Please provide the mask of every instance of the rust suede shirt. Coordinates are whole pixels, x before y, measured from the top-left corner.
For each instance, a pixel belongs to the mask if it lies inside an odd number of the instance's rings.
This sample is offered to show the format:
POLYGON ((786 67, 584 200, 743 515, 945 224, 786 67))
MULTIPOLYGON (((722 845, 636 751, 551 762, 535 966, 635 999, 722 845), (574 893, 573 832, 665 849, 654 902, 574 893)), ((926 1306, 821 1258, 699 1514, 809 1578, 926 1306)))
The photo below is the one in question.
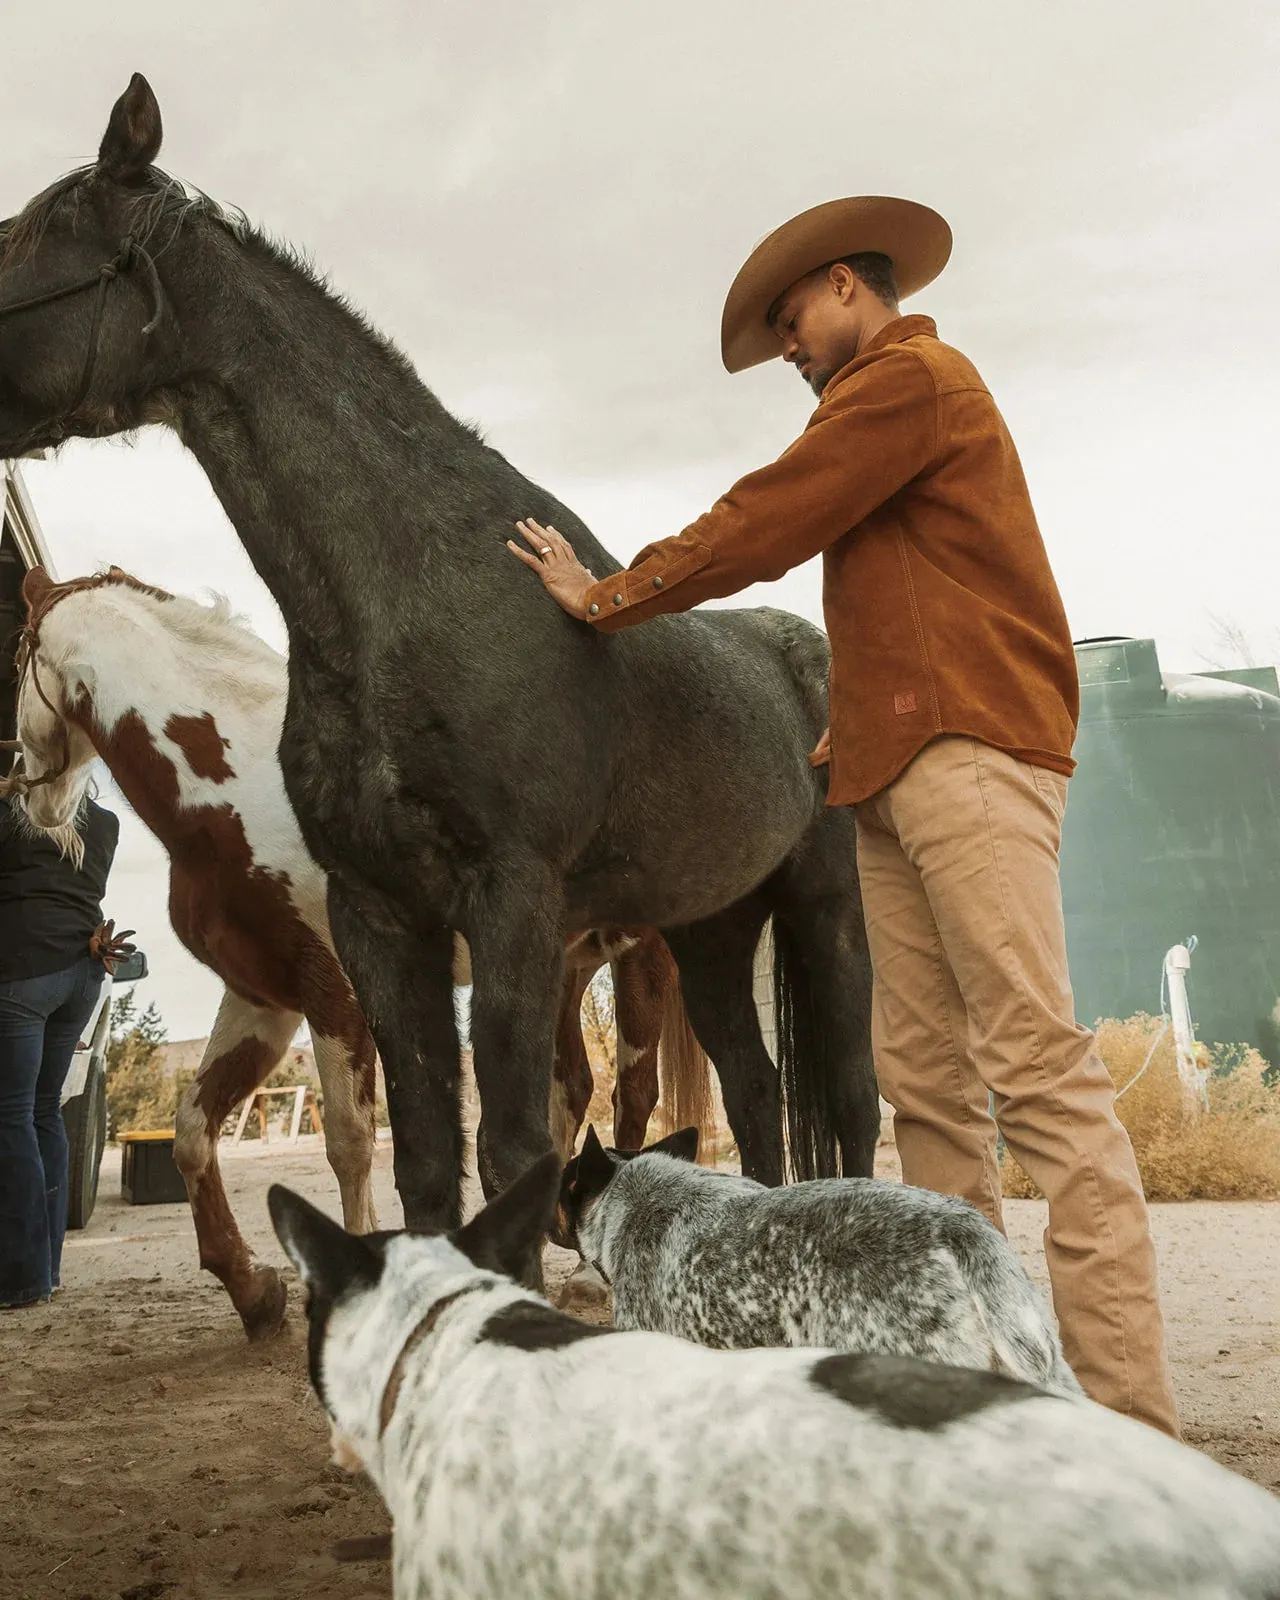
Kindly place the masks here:
POLYGON ((892 321, 830 381, 804 432, 776 462, 748 475, 679 535, 647 546, 626 570, 597 583, 587 593, 588 621, 610 632, 772 579, 820 553, 824 559, 824 614, 832 652, 830 695, 831 765, 828 804, 856 804, 892 782, 927 742, 942 734, 968 735, 1035 764, 1070 776, 1078 710, 1078 678, 1070 633, 1012 438, 982 379, 968 359, 939 340, 932 319, 913 315, 892 321))

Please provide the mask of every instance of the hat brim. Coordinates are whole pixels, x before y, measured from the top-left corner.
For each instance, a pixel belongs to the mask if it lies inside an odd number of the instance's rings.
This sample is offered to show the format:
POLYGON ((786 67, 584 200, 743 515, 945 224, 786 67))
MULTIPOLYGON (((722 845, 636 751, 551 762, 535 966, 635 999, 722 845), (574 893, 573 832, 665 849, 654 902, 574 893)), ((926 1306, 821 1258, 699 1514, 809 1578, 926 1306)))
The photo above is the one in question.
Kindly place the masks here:
POLYGON ((721 335, 723 363, 729 372, 738 372, 780 355, 781 344, 766 318, 771 306, 794 282, 827 263, 855 253, 878 252, 891 258, 900 298, 905 299, 933 281, 947 264, 952 248, 951 228, 936 211, 918 203, 892 197, 864 196, 831 201, 805 211, 769 234, 753 251, 733 281, 724 306, 721 335))

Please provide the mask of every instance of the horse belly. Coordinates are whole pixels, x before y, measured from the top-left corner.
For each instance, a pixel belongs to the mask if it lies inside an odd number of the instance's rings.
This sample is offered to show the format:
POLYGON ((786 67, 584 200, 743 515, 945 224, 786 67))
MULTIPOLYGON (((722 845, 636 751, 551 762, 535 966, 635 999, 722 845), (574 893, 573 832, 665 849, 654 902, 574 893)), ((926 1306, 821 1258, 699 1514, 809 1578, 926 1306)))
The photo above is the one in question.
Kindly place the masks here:
POLYGON ((291 907, 252 905, 239 905, 218 884, 175 872, 171 881, 170 912, 173 929, 187 950, 220 978, 233 993, 252 1004, 267 1008, 302 1011, 299 952, 301 922, 291 907))
POLYGON ((671 764, 665 775, 650 768, 620 782, 609 817, 567 879, 566 890, 573 925, 586 926, 605 921, 626 925, 673 926, 701 920, 742 899, 776 871, 822 814, 823 797, 807 764, 803 772, 771 771, 752 776, 721 773, 704 761, 671 764))

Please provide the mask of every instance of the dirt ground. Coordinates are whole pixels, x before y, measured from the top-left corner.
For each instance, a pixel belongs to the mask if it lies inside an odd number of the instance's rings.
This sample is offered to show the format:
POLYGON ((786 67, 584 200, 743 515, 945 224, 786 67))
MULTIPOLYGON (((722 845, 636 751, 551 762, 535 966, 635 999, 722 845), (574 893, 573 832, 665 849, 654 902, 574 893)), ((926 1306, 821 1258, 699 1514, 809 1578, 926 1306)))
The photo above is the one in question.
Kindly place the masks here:
MULTIPOLYGON (((190 1217, 183 1206, 129 1207, 119 1197, 119 1156, 108 1151, 97 1210, 88 1231, 68 1236, 61 1294, 50 1305, 0 1315, 0 1600, 329 1600, 370 1600, 390 1594, 386 1563, 336 1563, 330 1552, 336 1540, 386 1531, 388 1520, 373 1489, 328 1465, 327 1431, 306 1378, 304 1326, 294 1280, 288 1330, 269 1346, 248 1347, 220 1287, 198 1272, 190 1217)), ((1190 1441, 1241 1473, 1280 1490, 1280 1204, 1196 1204, 1156 1207, 1155 1224, 1178 1395, 1190 1441)), ((269 1182, 282 1181, 337 1212, 336 1190, 316 1137, 297 1145, 244 1146, 223 1156, 231 1200, 252 1245, 266 1260, 281 1261, 263 1202, 269 1182)), ((1043 1207, 1033 1201, 1009 1204, 1010 1232, 1039 1277, 1043 1207)), ((387 1144, 376 1155, 376 1203, 384 1226, 399 1221, 387 1144)), ((577 1258, 549 1251, 550 1280, 559 1284, 577 1258)))

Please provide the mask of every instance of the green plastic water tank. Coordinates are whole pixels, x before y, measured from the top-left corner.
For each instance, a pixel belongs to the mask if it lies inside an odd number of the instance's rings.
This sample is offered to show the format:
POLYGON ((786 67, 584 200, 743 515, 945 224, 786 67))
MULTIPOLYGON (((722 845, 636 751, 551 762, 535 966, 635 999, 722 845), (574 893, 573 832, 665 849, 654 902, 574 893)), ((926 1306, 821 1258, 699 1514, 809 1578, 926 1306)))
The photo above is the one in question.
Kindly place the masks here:
POLYGON ((1274 668, 1190 675, 1162 673, 1152 639, 1082 641, 1076 649, 1081 688, 1081 718, 1062 846, 1062 876, 1069 955, 1077 1013, 1082 1021, 1159 1011, 1162 962, 1168 948, 1194 934, 1199 939, 1187 984, 1198 1037, 1206 1043, 1249 1042, 1280 1062, 1280 1044, 1274 1012, 1280 999, 1280 688, 1274 668))

